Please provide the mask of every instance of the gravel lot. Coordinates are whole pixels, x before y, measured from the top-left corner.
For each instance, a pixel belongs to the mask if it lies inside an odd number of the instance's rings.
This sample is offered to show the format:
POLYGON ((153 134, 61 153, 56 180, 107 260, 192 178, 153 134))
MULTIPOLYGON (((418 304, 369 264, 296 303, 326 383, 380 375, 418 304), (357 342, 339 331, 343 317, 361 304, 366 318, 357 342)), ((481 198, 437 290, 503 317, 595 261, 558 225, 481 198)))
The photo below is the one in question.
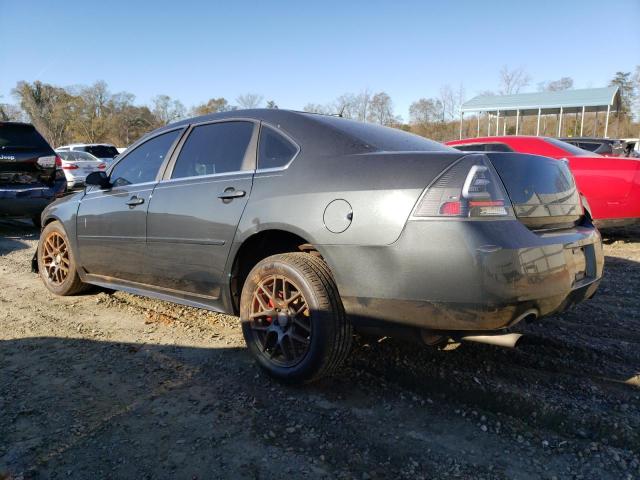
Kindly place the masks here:
POLYGON ((339 376, 304 388, 283 387, 260 373, 245 350, 237 319, 122 293, 95 291, 78 297, 57 298, 47 292, 29 266, 39 233, 27 222, 0 220, 0 479, 41 478, 357 478, 584 478, 605 479, 640 478, 640 229, 606 239, 605 277, 597 297, 572 311, 517 329, 526 334, 521 346, 512 350, 471 343, 451 352, 440 352, 389 339, 358 339, 349 362, 339 376))

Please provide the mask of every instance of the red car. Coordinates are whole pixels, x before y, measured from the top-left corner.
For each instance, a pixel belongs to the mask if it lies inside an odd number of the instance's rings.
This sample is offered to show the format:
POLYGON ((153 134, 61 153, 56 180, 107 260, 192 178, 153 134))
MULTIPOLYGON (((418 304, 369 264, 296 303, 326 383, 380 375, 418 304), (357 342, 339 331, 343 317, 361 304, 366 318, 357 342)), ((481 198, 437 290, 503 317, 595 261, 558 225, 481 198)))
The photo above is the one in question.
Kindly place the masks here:
POLYGON ((472 138, 447 142, 448 145, 464 151, 510 151, 533 154, 559 159, 567 159, 583 199, 583 205, 599 227, 627 226, 640 221, 640 159, 601 156, 554 138, 531 136, 496 136, 472 138))

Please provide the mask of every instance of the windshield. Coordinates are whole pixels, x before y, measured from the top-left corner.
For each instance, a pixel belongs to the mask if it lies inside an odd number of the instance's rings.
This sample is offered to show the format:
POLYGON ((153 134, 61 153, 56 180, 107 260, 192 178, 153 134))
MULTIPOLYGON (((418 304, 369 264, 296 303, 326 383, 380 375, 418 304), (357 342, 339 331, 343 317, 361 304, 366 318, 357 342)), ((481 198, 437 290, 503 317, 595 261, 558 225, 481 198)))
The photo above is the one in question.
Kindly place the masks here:
POLYGON ((575 156, 584 156, 586 155, 591 156, 598 155, 563 141, 559 140, 555 138, 550 138, 548 137, 543 139, 554 146, 563 150, 569 154, 575 156))
POLYGON ((30 125, 12 124, 0 124, 0 148, 4 149, 17 148, 49 149, 49 146, 42 136, 38 133, 34 127, 30 125))
POLYGON ((89 153, 96 157, 101 158, 115 158, 118 154, 117 148, 113 146, 103 145, 96 145, 94 146, 88 146, 84 147, 84 150, 89 153))
POLYGON ((90 154, 86 152, 78 151, 55 151, 63 160, 68 161, 99 161, 99 159, 90 154))
POLYGON ((343 132, 350 136, 355 138, 368 145, 382 151, 452 151, 450 147, 415 134, 409 133, 395 128, 385 127, 377 124, 367 123, 346 119, 340 117, 317 114, 306 113, 305 115, 309 116, 315 120, 330 126, 343 132))

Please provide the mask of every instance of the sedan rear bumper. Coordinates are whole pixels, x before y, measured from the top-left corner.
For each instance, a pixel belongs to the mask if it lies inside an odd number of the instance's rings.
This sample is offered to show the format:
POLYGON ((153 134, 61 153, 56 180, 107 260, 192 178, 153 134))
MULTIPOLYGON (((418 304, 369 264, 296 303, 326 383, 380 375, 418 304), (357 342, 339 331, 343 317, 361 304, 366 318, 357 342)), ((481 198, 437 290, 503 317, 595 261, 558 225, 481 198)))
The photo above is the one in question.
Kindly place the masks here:
POLYGON ((604 260, 599 232, 590 224, 560 231, 535 233, 516 220, 492 221, 429 221, 409 221, 400 238, 394 244, 384 247, 365 247, 325 246, 322 253, 332 267, 345 308, 356 325, 383 321, 429 329, 453 331, 468 331, 497 330, 511 326, 527 316, 543 316, 562 311, 594 294, 601 279, 604 260))

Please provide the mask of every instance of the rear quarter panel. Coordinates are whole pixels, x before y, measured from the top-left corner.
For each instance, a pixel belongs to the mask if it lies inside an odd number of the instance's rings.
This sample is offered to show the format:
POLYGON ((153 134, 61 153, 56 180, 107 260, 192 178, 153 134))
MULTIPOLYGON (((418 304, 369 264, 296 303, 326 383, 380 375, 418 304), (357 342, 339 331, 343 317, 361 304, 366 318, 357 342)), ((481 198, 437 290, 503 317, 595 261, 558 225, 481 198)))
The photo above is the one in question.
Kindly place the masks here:
POLYGON ((424 188, 449 165, 465 154, 448 152, 378 153, 357 154, 333 157, 296 158, 288 169, 280 171, 256 173, 250 198, 240 223, 237 238, 238 243, 261 230, 282 229, 298 234, 313 244, 386 245, 393 243, 400 235, 408 217, 424 188), (333 233, 325 226, 323 217, 326 207, 335 199, 345 200, 351 205, 353 214, 351 225, 343 233, 333 233))

